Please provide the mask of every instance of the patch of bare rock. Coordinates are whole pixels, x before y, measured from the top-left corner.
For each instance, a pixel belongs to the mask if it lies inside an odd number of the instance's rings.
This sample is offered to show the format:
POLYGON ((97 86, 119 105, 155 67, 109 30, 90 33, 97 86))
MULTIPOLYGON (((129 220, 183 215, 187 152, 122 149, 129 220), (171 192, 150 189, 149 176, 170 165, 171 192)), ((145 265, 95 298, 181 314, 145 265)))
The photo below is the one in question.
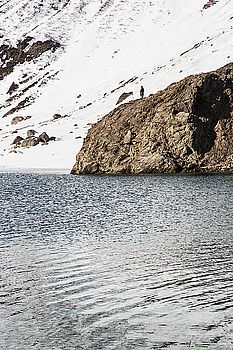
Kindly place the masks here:
POLYGON ((76 158, 76 162, 71 172, 73 174, 132 174, 155 173, 223 172, 231 172, 233 168, 233 111, 232 107, 233 101, 232 93, 233 87, 233 64, 231 63, 215 71, 193 75, 170 85, 165 89, 147 97, 126 103, 119 106, 91 127, 86 137, 82 148, 76 158))
POLYGON ((23 116, 18 116, 14 117, 11 121, 11 125, 15 125, 22 121, 26 120, 31 118, 31 116, 21 117, 23 116))
POLYGON ((35 146, 39 144, 40 143, 43 145, 47 145, 50 141, 54 141, 57 139, 54 137, 49 137, 47 133, 46 132, 42 132, 39 136, 36 136, 37 132, 36 131, 31 129, 27 131, 27 135, 26 138, 24 138, 18 135, 19 136, 16 136, 12 143, 13 145, 13 152, 16 152, 16 148, 23 147, 23 148, 27 148, 35 146))
MULTIPOLYGON (((1 60, 0 69, 0 80, 4 79, 4 77, 11 73, 16 65, 21 64, 27 61, 31 61, 41 56, 45 52, 49 50, 53 52, 60 47, 59 43, 52 40, 40 41, 34 42, 31 44, 33 37, 28 36, 22 40, 18 41, 17 47, 12 47, 6 44, 0 45, 0 62, 1 60)), ((12 92, 17 89, 17 85, 12 85, 8 91, 9 95, 12 92)))

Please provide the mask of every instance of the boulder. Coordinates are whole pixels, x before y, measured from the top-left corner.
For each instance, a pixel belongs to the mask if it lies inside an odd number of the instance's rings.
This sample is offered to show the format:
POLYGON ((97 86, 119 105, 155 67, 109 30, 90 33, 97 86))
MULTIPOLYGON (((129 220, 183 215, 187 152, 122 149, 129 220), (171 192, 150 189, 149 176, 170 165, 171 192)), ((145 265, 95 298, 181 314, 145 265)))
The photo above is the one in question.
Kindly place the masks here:
POLYGON ((119 96, 121 97, 119 97, 117 102, 116 103, 116 104, 120 104, 122 102, 131 95, 134 93, 132 92, 124 92, 124 93, 119 96))
POLYGON ((16 145, 20 145, 21 143, 24 139, 20 136, 16 136, 12 143, 12 144, 16 145))
POLYGON ((18 117, 14 117, 11 122, 11 125, 15 125, 24 120, 24 117, 20 116, 16 116, 18 117))
POLYGON ((27 148, 32 147, 38 144, 39 142, 39 138, 35 137, 28 137, 24 139, 21 144, 21 147, 23 147, 27 148))
POLYGON ((27 137, 31 137, 35 136, 36 132, 35 130, 31 129, 29 130, 27 130, 27 137))
POLYGON ((48 143, 50 139, 47 133, 45 132, 42 133, 38 136, 39 142, 46 143, 48 143))
POLYGON ((62 118, 61 114, 56 113, 56 114, 53 115, 53 119, 55 120, 61 118, 62 118))
POLYGON ((130 174, 153 173, 225 172, 233 170, 233 94, 233 62, 215 71, 190 76, 178 82, 171 84, 167 88, 145 98, 132 101, 121 105, 104 117, 90 128, 85 139, 82 147, 76 158, 76 162, 71 172, 77 174, 97 173, 102 174, 119 174, 126 173, 130 174))

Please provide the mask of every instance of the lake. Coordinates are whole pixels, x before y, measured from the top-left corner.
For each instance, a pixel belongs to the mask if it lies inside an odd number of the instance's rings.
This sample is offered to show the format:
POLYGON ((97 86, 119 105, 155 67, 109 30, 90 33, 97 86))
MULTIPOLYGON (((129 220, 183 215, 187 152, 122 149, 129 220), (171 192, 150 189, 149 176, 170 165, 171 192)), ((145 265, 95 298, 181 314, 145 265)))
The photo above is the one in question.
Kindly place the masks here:
POLYGON ((5 350, 137 350, 141 349, 190 350, 233 350, 233 175, 123 176, 73 176, 65 174, 0 173, 0 180, 0 338, 0 349, 5 350))

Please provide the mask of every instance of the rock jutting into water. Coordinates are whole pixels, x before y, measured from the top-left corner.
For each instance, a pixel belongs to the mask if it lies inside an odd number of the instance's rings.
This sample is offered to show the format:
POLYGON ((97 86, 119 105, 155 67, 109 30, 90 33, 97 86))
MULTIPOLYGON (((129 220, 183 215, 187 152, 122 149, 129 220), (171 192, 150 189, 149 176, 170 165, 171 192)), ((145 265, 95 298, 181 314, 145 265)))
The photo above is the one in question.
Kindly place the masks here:
POLYGON ((215 71, 190 76, 178 82, 171 84, 167 88, 145 98, 132 101, 119 106, 91 127, 86 137, 82 148, 76 158, 76 162, 71 172, 73 174, 130 174, 153 173, 222 172, 233 170, 233 111, 232 107, 233 101, 232 93, 233 85, 233 62, 215 71))

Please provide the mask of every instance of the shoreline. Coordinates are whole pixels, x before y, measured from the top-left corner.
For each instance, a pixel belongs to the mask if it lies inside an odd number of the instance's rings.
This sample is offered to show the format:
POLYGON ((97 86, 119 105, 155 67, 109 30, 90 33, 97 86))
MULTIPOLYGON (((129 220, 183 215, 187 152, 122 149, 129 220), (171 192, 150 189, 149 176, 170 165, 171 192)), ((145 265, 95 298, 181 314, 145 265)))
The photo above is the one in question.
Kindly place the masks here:
POLYGON ((30 174, 28 173, 35 174, 70 174, 70 169, 68 168, 32 168, 14 167, 16 168, 10 167, 6 167, 0 166, 0 173, 21 173, 30 174))

